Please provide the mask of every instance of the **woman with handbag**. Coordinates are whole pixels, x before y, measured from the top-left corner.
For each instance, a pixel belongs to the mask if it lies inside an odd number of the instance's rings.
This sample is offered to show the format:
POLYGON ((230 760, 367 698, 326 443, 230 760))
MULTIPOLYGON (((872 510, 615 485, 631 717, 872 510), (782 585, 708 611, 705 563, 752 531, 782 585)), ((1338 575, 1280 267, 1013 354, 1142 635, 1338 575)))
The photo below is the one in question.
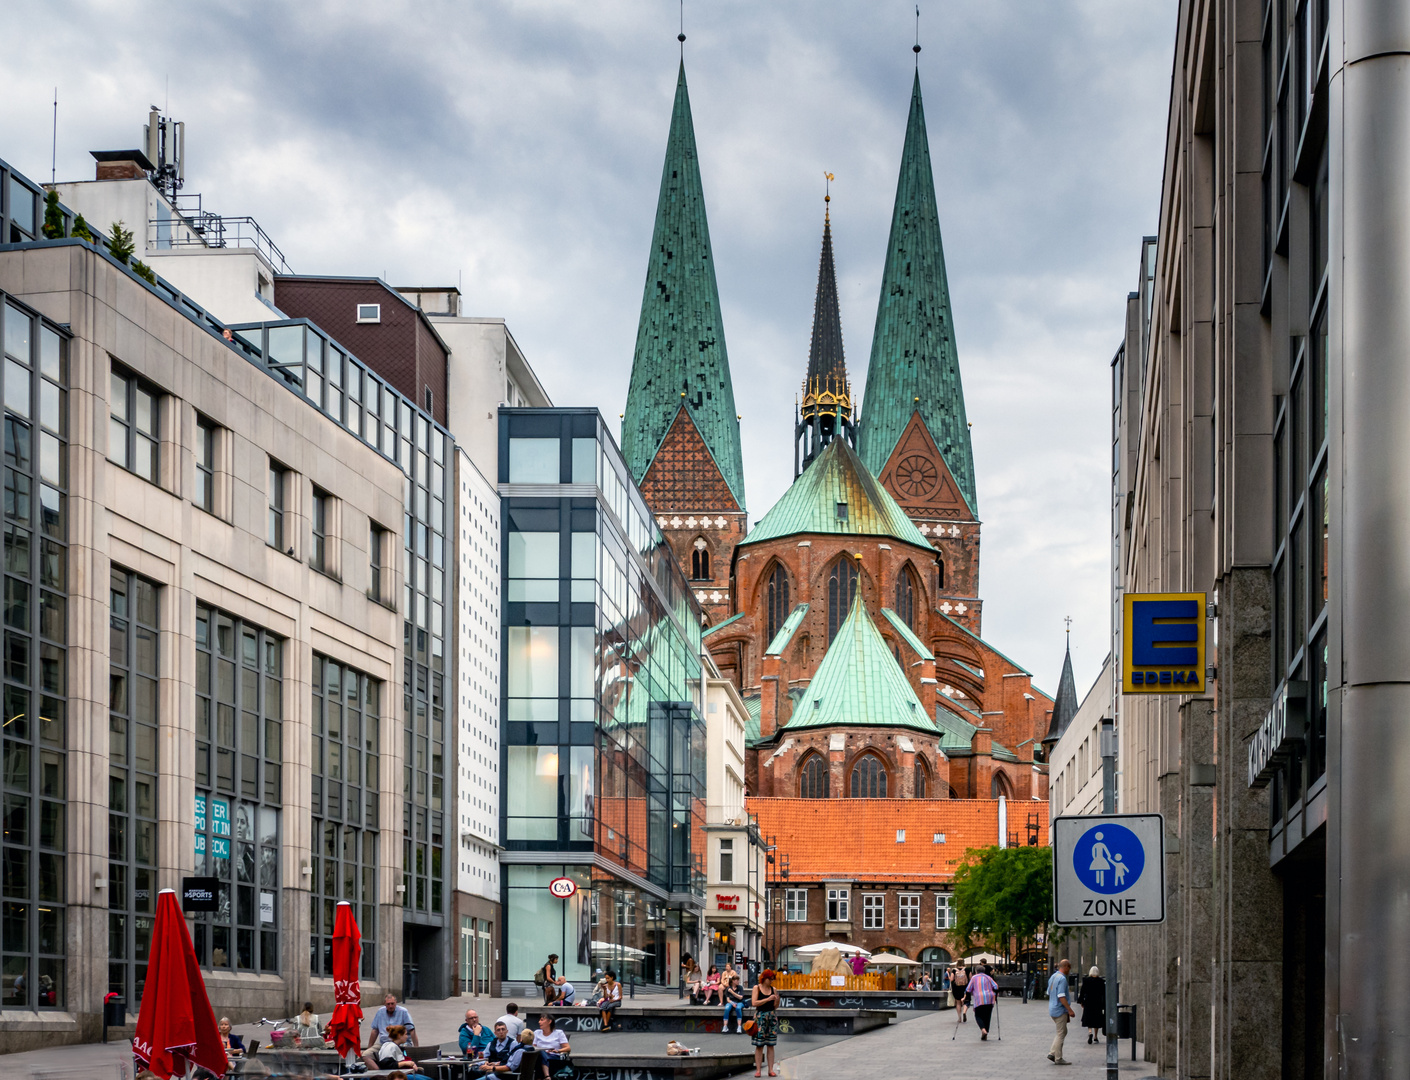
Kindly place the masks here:
POLYGON ((775 1050, 777 1042, 778 1024, 777 1010, 780 1002, 780 995, 773 985, 776 974, 772 969, 766 969, 760 974, 758 982, 753 988, 751 994, 751 1004, 754 1009, 754 1029, 751 1034, 754 1047, 755 1063, 754 1077, 760 1076, 762 1063, 766 1053, 768 1066, 768 1076, 773 1077, 779 1076, 775 1066, 775 1050))

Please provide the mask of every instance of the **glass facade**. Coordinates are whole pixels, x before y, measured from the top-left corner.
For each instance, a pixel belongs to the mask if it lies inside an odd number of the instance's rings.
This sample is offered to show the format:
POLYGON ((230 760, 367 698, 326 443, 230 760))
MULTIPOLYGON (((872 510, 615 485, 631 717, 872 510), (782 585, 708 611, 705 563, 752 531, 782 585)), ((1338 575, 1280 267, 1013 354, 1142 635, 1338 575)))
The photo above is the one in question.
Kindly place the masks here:
POLYGON ((279 853, 282 798, 283 639, 200 603, 196 612, 196 714, 195 873, 220 879, 218 912, 195 915, 194 940, 198 961, 207 968, 279 973, 279 853))
MULTIPOLYGON (((23 306, 0 294, 0 347, 4 360, 4 551, 3 766, 0 770, 0 796, 3 800, 3 869, 0 873, 0 1008, 64 1008, 66 735, 67 485, 67 343, 60 331, 23 306)), ((7 176, 9 211, 19 206, 15 179, 7 176)))
MULTIPOLYGON (((450 905, 446 881, 445 835, 448 788, 447 706, 445 645, 447 624, 448 503, 452 495, 447 466, 454 450, 451 436, 424 411, 306 319, 234 326, 235 346, 355 436, 399 466, 406 476, 404 504, 405 575, 403 590, 405 665, 403 674, 404 764, 402 812, 403 848, 402 884, 405 923, 432 928, 445 927, 450 905)), ((410 967, 415 947, 404 945, 410 967)), ((408 986, 415 972, 407 971, 408 986)))
POLYGON ((143 990, 156 901, 158 736, 158 586, 115 566, 110 573, 109 704, 108 920, 109 962, 108 991, 122 994, 128 1002, 139 1002, 143 990))
POLYGON ((501 410, 499 483, 516 485, 502 503, 504 578, 502 686, 502 829, 506 942, 503 978, 527 980, 550 952, 557 952, 567 978, 586 978, 594 965, 612 963, 628 980, 664 984, 674 978, 673 949, 693 940, 704 895, 704 722, 697 703, 700 684, 700 612, 684 577, 595 410, 501 410), (575 879, 580 890, 567 902, 550 895, 547 882, 560 875, 575 879), (567 484, 596 486, 593 497, 556 491, 567 484))
POLYGON ((344 899, 351 903, 362 935, 362 977, 376 977, 377 908, 376 873, 378 863, 381 682, 317 654, 313 656, 313 696, 311 776, 312 834, 310 913, 310 968, 312 975, 332 976, 332 941, 336 904, 344 899))

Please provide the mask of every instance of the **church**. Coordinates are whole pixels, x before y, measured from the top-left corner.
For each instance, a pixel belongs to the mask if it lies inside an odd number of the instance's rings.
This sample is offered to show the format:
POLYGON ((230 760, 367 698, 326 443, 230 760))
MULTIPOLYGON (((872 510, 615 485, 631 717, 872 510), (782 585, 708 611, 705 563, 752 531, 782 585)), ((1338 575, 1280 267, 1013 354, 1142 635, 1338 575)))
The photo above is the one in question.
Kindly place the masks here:
POLYGON ((622 434, 625 456, 707 615, 704 644, 721 672, 735 682, 750 708, 747 791, 757 799, 998 799, 1046 803, 1048 780, 1042 741, 1052 722, 1053 699, 1033 686, 1030 674, 983 639, 979 590, 981 523, 919 77, 914 80, 863 401, 856 401, 845 363, 830 218, 824 217, 811 342, 793 432, 796 480, 780 500, 749 527, 739 429, 683 64, 679 72, 622 434))

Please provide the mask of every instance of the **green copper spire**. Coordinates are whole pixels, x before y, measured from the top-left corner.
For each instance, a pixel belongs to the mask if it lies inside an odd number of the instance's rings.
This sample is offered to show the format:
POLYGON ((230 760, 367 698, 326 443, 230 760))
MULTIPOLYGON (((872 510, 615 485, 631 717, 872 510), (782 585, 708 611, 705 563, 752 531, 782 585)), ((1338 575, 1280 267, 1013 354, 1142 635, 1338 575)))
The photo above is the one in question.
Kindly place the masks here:
POLYGON ((973 459, 960 375, 918 72, 914 83, 859 428, 857 452, 873 474, 881 474, 914 410, 918 410, 972 512, 977 512, 973 459))
POLYGON ((644 477, 681 407, 685 407, 741 510, 746 506, 739 434, 685 74, 683 64, 679 71, 622 433, 622 448, 627 462, 638 482, 644 477))

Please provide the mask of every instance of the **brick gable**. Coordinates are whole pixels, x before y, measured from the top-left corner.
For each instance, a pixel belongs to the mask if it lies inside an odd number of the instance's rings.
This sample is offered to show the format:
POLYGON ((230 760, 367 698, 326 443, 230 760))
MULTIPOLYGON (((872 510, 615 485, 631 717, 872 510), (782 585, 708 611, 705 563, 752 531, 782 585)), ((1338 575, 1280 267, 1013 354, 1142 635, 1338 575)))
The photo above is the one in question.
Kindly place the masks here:
POLYGON ((643 477, 640 488, 649 506, 659 516, 674 511, 697 513, 704 511, 736 512, 740 509, 686 407, 682 405, 643 477))
POLYGON ((878 479, 911 517, 940 518, 961 521, 973 520, 974 515, 917 410, 913 413, 878 479))

